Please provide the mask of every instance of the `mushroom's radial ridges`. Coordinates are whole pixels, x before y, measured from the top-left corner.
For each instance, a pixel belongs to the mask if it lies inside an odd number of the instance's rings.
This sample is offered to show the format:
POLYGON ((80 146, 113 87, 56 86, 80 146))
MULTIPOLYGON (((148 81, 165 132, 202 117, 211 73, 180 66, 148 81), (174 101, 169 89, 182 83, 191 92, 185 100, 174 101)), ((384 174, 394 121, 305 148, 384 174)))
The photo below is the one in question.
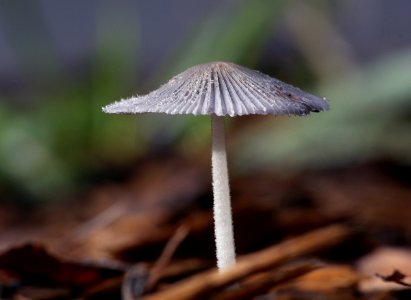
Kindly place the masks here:
POLYGON ((312 112, 318 112, 328 109, 328 102, 324 99, 310 94, 288 84, 257 71, 246 68, 232 63, 222 62, 213 62, 192 67, 174 77, 158 89, 144 96, 132 97, 106 106, 102 110, 107 113, 132 114, 149 112, 173 114, 214 115, 223 116, 227 115, 232 116, 254 114, 291 115, 306 115, 312 112))

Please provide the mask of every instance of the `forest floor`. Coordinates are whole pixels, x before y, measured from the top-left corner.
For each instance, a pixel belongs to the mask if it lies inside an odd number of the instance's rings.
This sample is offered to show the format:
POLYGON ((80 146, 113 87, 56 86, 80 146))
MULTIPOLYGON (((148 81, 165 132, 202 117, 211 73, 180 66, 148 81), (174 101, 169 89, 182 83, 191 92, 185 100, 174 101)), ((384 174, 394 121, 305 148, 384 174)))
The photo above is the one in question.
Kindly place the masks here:
POLYGON ((71 199, 60 201, 29 211, 0 202, 0 299, 179 299, 274 299, 278 300, 307 299, 363 299, 372 300, 411 299, 411 185, 410 168, 389 162, 380 162, 352 167, 295 174, 255 173, 233 178, 231 182, 238 264, 224 272, 218 272, 215 268, 211 189, 208 169, 183 159, 173 157, 160 160, 147 160, 137 164, 127 178, 97 183, 71 199))

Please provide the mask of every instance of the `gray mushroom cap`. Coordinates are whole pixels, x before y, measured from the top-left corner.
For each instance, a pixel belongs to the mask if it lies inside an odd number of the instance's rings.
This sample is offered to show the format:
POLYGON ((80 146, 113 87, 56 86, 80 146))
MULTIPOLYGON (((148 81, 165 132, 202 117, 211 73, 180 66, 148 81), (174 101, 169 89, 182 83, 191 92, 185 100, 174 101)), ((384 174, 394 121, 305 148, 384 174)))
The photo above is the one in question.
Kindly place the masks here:
POLYGON ((253 114, 270 115, 306 115, 312 112, 317 112, 329 109, 328 103, 325 99, 310 94, 258 71, 249 69, 232 63, 224 62, 213 62, 194 66, 174 77, 170 81, 146 95, 133 97, 110 104, 103 108, 103 112, 118 114, 133 114, 150 112, 155 113, 178 114, 208 115, 213 114, 220 116, 237 116, 253 114))

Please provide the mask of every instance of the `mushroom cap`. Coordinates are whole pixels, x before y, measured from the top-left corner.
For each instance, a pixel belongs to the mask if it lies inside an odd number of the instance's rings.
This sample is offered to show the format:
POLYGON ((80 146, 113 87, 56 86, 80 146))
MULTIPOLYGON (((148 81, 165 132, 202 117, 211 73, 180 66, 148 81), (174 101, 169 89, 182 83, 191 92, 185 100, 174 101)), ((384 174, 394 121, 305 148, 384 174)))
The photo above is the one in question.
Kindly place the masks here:
POLYGON ((213 114, 220 116, 237 116, 253 114, 272 115, 306 115, 312 112, 317 112, 329 109, 328 103, 325 99, 310 94, 258 71, 249 69, 232 63, 224 62, 213 62, 194 66, 177 75, 159 88, 146 95, 133 97, 116 102, 103 107, 103 112, 118 114, 133 114, 151 112, 155 113, 178 114, 208 115, 213 114))

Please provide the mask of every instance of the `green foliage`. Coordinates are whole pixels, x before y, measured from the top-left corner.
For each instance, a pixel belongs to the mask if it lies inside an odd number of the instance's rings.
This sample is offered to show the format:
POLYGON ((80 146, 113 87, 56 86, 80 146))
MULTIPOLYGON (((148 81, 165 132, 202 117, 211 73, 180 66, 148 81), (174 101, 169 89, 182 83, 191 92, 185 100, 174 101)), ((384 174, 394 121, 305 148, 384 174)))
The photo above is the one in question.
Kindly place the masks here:
POLYGON ((269 164, 279 167, 284 165, 288 167, 327 166, 361 161, 374 158, 389 157, 397 159, 403 162, 411 162, 411 141, 408 136, 411 131, 411 121, 406 119, 411 107, 411 79, 409 72, 411 65, 411 50, 384 59, 353 74, 349 74, 330 84, 323 85, 318 88, 318 94, 327 96, 330 102, 330 111, 305 118, 284 120, 282 117, 280 123, 276 118, 263 124, 264 128, 254 128, 244 133, 236 148, 238 151, 235 160, 239 168, 257 168, 269 164))
MULTIPOLYGON (((136 22, 128 12, 128 8, 123 5, 110 5, 106 2, 101 2, 97 17, 98 27, 96 54, 91 73, 82 78, 71 79, 63 75, 54 76, 55 68, 48 74, 49 67, 42 70, 47 73, 41 77, 47 78, 47 85, 55 84, 56 88, 52 90, 44 89, 37 92, 36 98, 40 99, 35 109, 18 111, 0 104, 1 119, 0 126, 0 174, 3 174, 3 182, 13 182, 19 191, 40 199, 49 199, 58 192, 63 193, 81 180, 86 173, 101 168, 102 160, 114 164, 123 164, 135 157, 137 153, 144 150, 144 146, 139 149, 138 134, 135 118, 113 118, 102 113, 100 108, 107 103, 131 93, 131 86, 135 79, 135 65, 137 44, 136 33, 128 28, 138 28, 136 22), (116 34, 122 31, 126 34, 116 34)), ((31 55, 25 56, 30 51, 22 51, 22 56, 30 59, 31 55)))

